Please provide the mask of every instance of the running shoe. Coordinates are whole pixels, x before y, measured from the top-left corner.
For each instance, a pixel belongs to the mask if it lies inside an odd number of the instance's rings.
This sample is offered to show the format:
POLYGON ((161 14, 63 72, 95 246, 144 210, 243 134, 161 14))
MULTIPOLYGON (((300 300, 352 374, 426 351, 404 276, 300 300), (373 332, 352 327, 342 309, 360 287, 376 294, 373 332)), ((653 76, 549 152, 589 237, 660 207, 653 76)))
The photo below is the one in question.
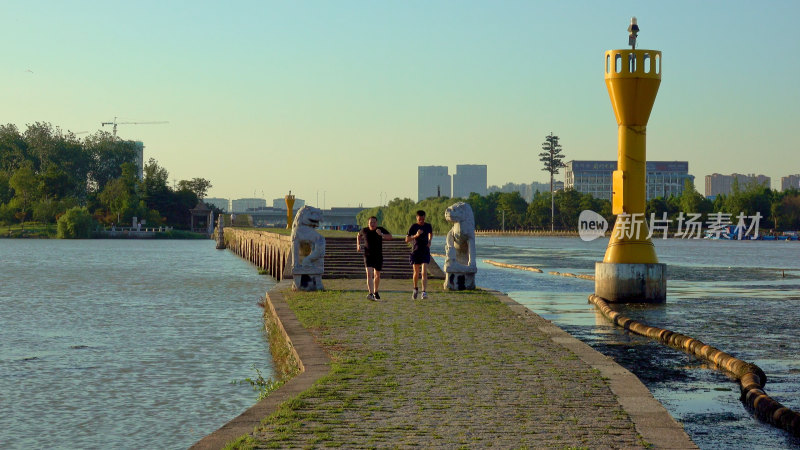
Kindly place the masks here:
POLYGON ((373 301, 377 300, 376 299, 374 294, 370 293, 367 295, 367 299, 373 301))
POLYGON ((376 300, 380 300, 381 298, 378 292, 375 292, 374 295, 374 299, 376 300))
POLYGON ((423 291, 421 295, 421 299, 427 299, 428 297, 426 291, 423 291))
POLYGON ((412 292, 412 299, 416 300, 418 297, 418 289, 415 288, 412 292))

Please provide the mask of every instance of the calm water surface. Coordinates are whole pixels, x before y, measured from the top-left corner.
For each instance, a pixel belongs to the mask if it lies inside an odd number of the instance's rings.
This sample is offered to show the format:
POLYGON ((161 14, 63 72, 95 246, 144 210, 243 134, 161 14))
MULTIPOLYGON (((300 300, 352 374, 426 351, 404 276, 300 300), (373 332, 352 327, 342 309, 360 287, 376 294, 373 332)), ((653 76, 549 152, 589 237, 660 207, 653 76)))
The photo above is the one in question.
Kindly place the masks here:
MULTIPOLYGON (((668 299, 666 305, 627 305, 619 308, 623 314, 651 325, 669 329, 692 336, 744 360, 759 365, 768 375, 766 391, 777 400, 796 411, 800 411, 800 242, 753 241, 655 240, 659 261, 668 264, 668 299)), ((684 427, 693 440, 703 449, 754 448, 798 448, 800 441, 783 431, 756 420, 739 400, 739 390, 736 382, 693 357, 612 326, 586 300, 595 287, 592 281, 498 268, 480 261, 477 283, 481 286, 500 290, 617 361, 637 375, 657 398, 684 427)), ((577 238, 518 238, 480 237, 477 243, 479 261, 485 258, 509 263, 535 266, 547 271, 594 274, 594 262, 602 260, 608 239, 584 242, 577 238)))
POLYGON ((231 383, 255 375, 254 366, 267 376, 271 375, 271 358, 263 330, 262 311, 256 304, 274 280, 258 274, 253 266, 228 251, 216 251, 213 241, 113 240, 0 240, 0 448, 186 448, 254 404, 257 396, 249 385, 231 383))

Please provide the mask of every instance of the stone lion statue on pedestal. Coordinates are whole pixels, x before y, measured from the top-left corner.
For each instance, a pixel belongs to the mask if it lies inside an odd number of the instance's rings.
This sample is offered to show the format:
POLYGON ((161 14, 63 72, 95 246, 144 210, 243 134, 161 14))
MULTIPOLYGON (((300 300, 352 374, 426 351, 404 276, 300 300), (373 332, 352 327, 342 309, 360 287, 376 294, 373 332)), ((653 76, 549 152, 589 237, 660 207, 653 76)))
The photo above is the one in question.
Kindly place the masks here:
POLYGON ((291 239, 292 243, 291 260, 291 267, 293 279, 292 290, 322 290, 322 275, 324 271, 325 239, 316 229, 322 220, 322 210, 309 206, 304 206, 298 210, 292 224, 291 239))
POLYGON ((446 238, 444 271, 446 275, 444 289, 456 290, 475 289, 474 277, 477 270, 475 244, 475 224, 473 211, 468 203, 459 202, 449 206, 445 212, 445 219, 454 225, 448 233, 446 238))

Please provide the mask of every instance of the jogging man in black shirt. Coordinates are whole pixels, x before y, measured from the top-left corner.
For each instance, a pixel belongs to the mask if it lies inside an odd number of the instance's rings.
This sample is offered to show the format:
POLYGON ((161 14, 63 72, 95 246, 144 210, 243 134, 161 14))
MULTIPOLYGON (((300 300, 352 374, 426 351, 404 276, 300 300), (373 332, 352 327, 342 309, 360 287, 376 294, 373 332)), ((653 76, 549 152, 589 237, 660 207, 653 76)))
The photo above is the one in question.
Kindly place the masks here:
POLYGON ((412 294, 412 299, 427 299, 426 287, 427 283, 427 264, 430 263, 430 247, 433 236, 433 230, 431 225, 425 222, 426 213, 422 210, 416 211, 416 222, 410 228, 405 238, 405 242, 413 242, 410 261, 413 266, 413 282, 414 288, 412 294), (422 282, 422 292, 420 296, 418 289, 418 281, 421 275, 422 282))
POLYGON ((368 226, 360 230, 357 237, 357 251, 361 252, 363 240, 364 258, 366 270, 368 292, 367 299, 372 300, 380 300, 379 290, 380 278, 380 273, 383 264, 382 245, 382 241, 392 239, 391 234, 385 228, 377 226, 377 219, 374 215, 368 219, 368 226))

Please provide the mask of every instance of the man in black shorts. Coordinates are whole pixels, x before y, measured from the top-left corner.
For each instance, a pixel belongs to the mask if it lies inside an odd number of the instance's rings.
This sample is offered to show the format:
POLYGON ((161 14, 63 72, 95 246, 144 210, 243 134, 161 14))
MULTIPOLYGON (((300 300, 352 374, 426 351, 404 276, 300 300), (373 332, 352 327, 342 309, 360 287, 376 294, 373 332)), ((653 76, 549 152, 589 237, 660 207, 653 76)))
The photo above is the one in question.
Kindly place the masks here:
POLYGON ((373 216, 368 219, 368 226, 360 230, 357 237, 357 251, 361 252, 363 240, 364 258, 366 270, 368 292, 367 299, 372 300, 379 300, 380 298, 378 291, 380 282, 380 273, 383 264, 382 245, 382 241, 392 239, 391 234, 385 228, 377 226, 377 218, 373 216))
POLYGON ((412 299, 427 299, 426 287, 427 283, 427 264, 430 263, 430 247, 433 236, 432 226, 425 222, 426 213, 422 210, 416 211, 416 222, 410 228, 405 238, 405 242, 413 242, 410 260, 414 270, 413 277, 413 282, 414 288, 412 294, 412 299), (418 281, 421 275, 422 283, 422 292, 420 297, 418 289, 418 281))

